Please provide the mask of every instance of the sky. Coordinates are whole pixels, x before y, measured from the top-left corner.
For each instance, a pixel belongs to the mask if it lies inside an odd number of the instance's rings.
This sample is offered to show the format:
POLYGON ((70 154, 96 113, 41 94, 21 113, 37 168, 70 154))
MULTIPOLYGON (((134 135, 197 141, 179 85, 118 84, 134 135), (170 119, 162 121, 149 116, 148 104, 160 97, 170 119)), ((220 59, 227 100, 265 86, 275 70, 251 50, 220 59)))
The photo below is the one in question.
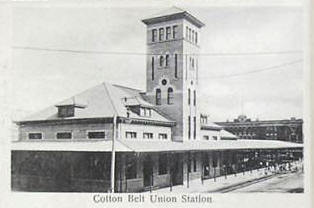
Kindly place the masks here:
MULTIPOLYGON (((141 7, 128 5, 121 7, 100 5, 94 6, 30 6, 24 5, 13 8, 12 17, 12 69, 10 73, 13 82, 11 86, 10 101, 15 112, 14 119, 18 119, 27 114, 37 111, 105 81, 145 90, 146 55, 99 54, 71 53, 55 51, 25 50, 17 47, 32 47, 77 50, 138 53, 146 53, 146 27, 140 20, 167 8, 163 7, 145 5, 141 7)), ((292 117, 302 117, 303 94, 304 87, 302 58, 303 42, 303 8, 295 4, 287 6, 284 2, 277 5, 249 6, 240 4, 236 6, 206 6, 198 7, 187 5, 182 6, 207 25, 201 30, 201 54, 274 52, 281 51, 297 51, 296 53, 280 54, 247 55, 201 56, 199 63, 199 82, 200 108, 202 112, 209 114, 212 121, 219 121, 232 120, 240 114, 245 114, 253 119, 288 119, 292 117), (268 69, 258 73, 246 73, 264 69, 268 69), (279 65, 284 65, 278 68, 269 69, 279 65), (235 74, 245 74, 247 75, 231 76, 235 74)))

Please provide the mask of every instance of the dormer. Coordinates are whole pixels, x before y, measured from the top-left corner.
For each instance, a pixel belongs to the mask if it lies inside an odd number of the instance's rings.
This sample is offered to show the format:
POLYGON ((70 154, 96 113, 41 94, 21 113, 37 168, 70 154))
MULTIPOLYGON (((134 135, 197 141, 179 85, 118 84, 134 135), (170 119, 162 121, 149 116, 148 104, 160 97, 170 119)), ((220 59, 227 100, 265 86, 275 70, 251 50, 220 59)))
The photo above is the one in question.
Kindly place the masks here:
POLYGON ((81 108, 81 109, 86 107, 85 105, 73 104, 62 104, 60 105, 56 105, 56 106, 58 109, 58 116, 59 118, 74 117, 75 115, 75 109, 77 108, 81 108))

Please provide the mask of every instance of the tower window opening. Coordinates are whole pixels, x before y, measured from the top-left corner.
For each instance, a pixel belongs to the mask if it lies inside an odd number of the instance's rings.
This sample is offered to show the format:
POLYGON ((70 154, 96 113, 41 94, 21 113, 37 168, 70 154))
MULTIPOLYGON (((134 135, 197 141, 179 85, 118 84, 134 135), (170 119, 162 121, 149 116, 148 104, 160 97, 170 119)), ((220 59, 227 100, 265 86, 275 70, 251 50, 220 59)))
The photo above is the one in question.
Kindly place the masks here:
POLYGON ((189 29, 190 28, 186 27, 186 39, 188 39, 188 33, 189 29))
POLYGON ((157 29, 153 29, 152 32, 152 42, 155 42, 157 38, 157 29))
POLYGON ((177 32, 178 28, 178 27, 179 26, 175 25, 173 27, 173 32, 172 33, 173 39, 177 38, 177 34, 178 30, 177 32))
POLYGON ((188 40, 191 41, 191 28, 189 28, 188 33, 188 40))
POLYGON ((192 31, 192 42, 194 43, 195 38, 194 40, 195 35, 194 37, 195 33, 193 29, 192 31))
POLYGON ((193 121, 194 126, 193 128, 194 132, 193 130, 193 136, 195 140, 196 138, 196 116, 194 116, 193 121))
POLYGON ((156 105, 161 105, 161 90, 160 89, 156 89, 156 105))
POLYGON ((169 65, 169 55, 167 54, 165 58, 165 66, 168 67, 169 65))
POLYGON ((166 40, 169 40, 171 36, 171 27, 166 27, 166 40))
POLYGON ((164 62, 164 58, 165 57, 161 56, 160 55, 159 62, 160 67, 163 67, 164 62))
POLYGON ((169 88, 168 89, 167 104, 173 104, 174 95, 173 94, 173 89, 171 87, 169 88))
POLYGON ((164 37, 164 28, 160 28, 159 31, 159 41, 163 41, 164 37))
POLYGON ((152 76, 152 80, 154 80, 154 63, 155 65, 154 61, 154 57, 152 57, 151 68, 152 72, 151 70, 152 74, 151 73, 152 76))
POLYGON ((175 78, 178 78, 178 73, 177 66, 178 68, 177 64, 177 60, 178 62, 177 58, 177 54, 175 54, 175 78))
POLYGON ((190 104, 191 100, 190 102, 191 98, 191 91, 192 90, 188 89, 188 105, 190 105, 190 104))
POLYGON ((188 116, 188 139, 192 138, 191 137, 191 116, 188 116))
POLYGON ((198 44, 198 34, 199 33, 195 32, 195 44, 198 44))
POLYGON ((194 96, 193 103, 194 107, 196 104, 196 90, 194 90, 193 94, 194 94, 193 98, 194 96))

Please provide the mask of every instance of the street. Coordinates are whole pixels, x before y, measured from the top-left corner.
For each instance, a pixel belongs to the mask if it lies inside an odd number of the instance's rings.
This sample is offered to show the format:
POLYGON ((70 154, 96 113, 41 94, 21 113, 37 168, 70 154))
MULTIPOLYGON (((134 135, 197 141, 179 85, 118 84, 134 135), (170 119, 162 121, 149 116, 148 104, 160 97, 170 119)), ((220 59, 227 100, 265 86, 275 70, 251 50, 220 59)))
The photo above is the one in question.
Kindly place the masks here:
POLYGON ((237 193, 256 192, 270 192, 291 193, 303 193, 304 189, 303 181, 304 177, 303 173, 299 172, 296 172, 292 173, 280 174, 270 178, 270 179, 255 183, 246 186, 244 185, 229 192, 237 193))

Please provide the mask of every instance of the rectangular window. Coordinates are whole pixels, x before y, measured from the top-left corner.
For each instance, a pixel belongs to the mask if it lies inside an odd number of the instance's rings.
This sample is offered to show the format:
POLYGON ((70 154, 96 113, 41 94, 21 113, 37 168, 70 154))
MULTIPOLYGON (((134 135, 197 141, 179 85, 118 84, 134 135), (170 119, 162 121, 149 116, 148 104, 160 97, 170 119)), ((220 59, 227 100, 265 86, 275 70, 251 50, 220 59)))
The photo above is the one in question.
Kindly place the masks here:
POLYGON ((151 67, 152 73, 152 80, 154 80, 154 65, 155 65, 154 61, 154 57, 152 57, 151 67))
POLYGON ((192 90, 188 89, 188 105, 190 105, 191 99, 191 91, 192 90))
POLYGON ((204 135, 203 138, 205 140, 209 140, 209 136, 208 135, 204 135))
POLYGON ((131 132, 127 131, 126 134, 126 138, 137 138, 137 133, 135 132, 131 132))
POLYGON ((152 32, 152 42, 155 42, 157 38, 157 29, 153 29, 152 32))
POLYGON ((159 41, 162 41, 164 38, 164 30, 165 29, 161 28, 159 30, 159 41))
POLYGON ((149 133, 145 132, 143 134, 143 139, 153 139, 153 133, 149 133))
POLYGON ((91 131, 87 133, 88 139, 104 139, 105 137, 105 131, 91 131))
POLYGON ((56 138, 59 139, 71 139, 72 137, 72 132, 59 132, 56 134, 56 138))
POLYGON ((169 40, 171 36, 171 27, 166 27, 166 40, 169 40))
POLYGON ((156 89, 156 105, 161 105, 161 90, 160 89, 156 89))
POLYGON ((192 41, 194 44, 194 34, 195 34, 194 30, 192 30, 192 41))
POLYGON ((193 104, 195 107, 196 103, 196 90, 194 90, 193 93, 193 104))
POLYGON ((159 133, 158 136, 159 139, 167 139, 167 134, 163 133, 159 133))
POLYGON ((158 169, 158 174, 161 175, 167 174, 168 159, 167 154, 161 154, 160 156, 159 154, 158 169))
POLYGON ((43 134, 41 133, 29 133, 28 135, 28 139, 42 139, 43 138, 43 134))
POLYGON ((191 41, 191 28, 189 28, 189 30, 188 34, 189 32, 188 36, 188 40, 191 41))
POLYGON ((175 78, 178 78, 178 63, 177 54, 175 54, 175 78))
POLYGON ((186 38, 188 41, 188 33, 189 29, 190 28, 186 27, 186 38))
POLYGON ((217 136, 213 136, 213 140, 217 140, 217 136))
POLYGON ((188 137, 190 140, 191 136, 191 118, 192 117, 188 116, 188 137))
POLYGON ((129 155, 130 156, 126 157, 126 179, 133 179, 137 177, 137 158, 135 156, 129 155))
POLYGON ((194 124, 194 128, 193 131, 194 129, 193 136, 195 140, 196 138, 196 119, 195 115, 193 119, 194 124))
POLYGON ((177 33, 178 33, 177 29, 178 31, 178 26, 176 25, 173 26, 173 31, 172 36, 173 34, 173 39, 177 38, 177 33))
POLYGON ((197 45, 198 41, 198 34, 199 33, 195 32, 195 42, 197 45))
POLYGON ((66 106, 59 106, 58 109, 58 116, 61 117, 73 117, 74 115, 74 106, 72 105, 68 105, 66 106))

